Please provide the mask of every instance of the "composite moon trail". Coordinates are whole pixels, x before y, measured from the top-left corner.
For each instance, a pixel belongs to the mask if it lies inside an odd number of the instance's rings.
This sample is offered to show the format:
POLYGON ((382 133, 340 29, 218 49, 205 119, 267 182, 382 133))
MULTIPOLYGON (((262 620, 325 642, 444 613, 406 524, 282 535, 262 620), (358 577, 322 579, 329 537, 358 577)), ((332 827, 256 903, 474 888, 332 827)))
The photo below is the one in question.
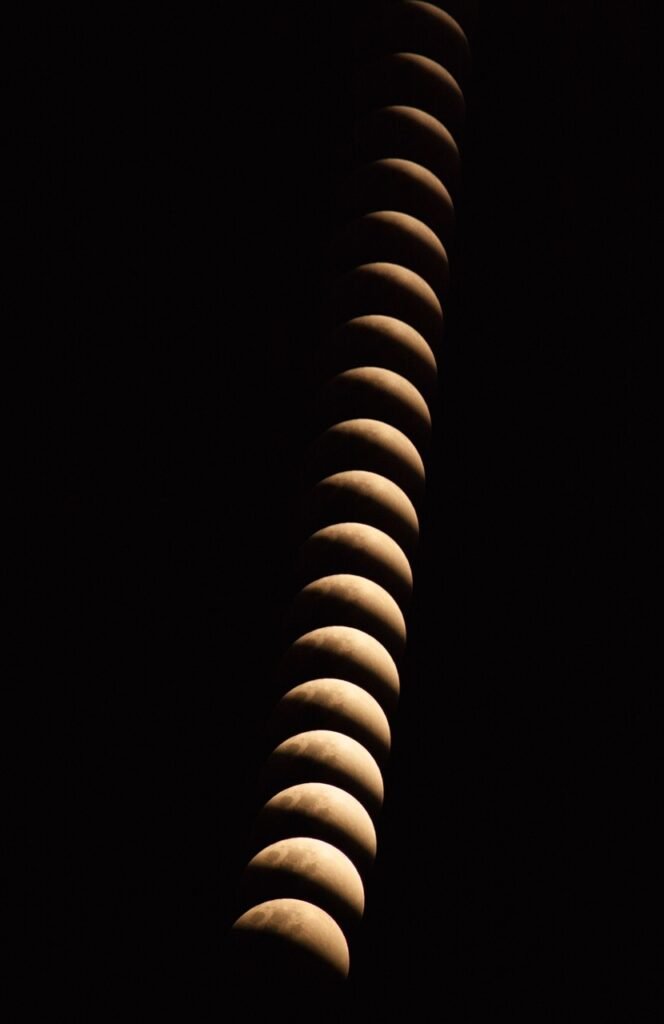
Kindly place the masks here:
POLYGON ((373 7, 373 21, 358 25, 354 48, 355 168, 338 186, 339 221, 327 248, 332 282, 321 297, 320 386, 314 403, 313 436, 300 467, 306 486, 299 519, 300 549, 294 570, 298 589, 284 615, 287 652, 274 671, 281 693, 267 729, 272 750, 261 773, 261 806, 252 835, 253 853, 238 887, 240 913, 230 931, 242 972, 256 984, 342 984, 352 968, 353 941, 360 923, 380 835, 385 770, 397 717, 415 556, 420 540, 419 514, 423 505, 446 301, 454 266, 447 260, 461 170, 459 139, 465 111, 463 85, 470 68, 469 37, 478 7, 472 0, 433 3, 405 0, 373 7))

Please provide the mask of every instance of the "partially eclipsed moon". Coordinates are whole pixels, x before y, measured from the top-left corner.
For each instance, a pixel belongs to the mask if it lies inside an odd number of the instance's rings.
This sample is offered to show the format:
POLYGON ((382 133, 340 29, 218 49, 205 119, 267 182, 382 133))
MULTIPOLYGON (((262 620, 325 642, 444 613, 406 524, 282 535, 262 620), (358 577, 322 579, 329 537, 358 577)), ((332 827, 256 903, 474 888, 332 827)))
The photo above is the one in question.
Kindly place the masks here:
POLYGON ((401 52, 390 54, 361 68, 357 77, 357 95, 364 109, 372 109, 397 103, 402 103, 417 107, 430 113, 453 131, 465 119, 465 103, 461 89, 455 79, 440 63, 416 53, 401 52))
POLYGON ((407 106, 399 104, 374 110, 365 117, 358 130, 360 155, 372 159, 393 155, 409 159, 429 169, 453 191, 458 183, 460 172, 460 161, 458 148, 450 132, 438 119, 415 106, 407 106))
POLYGON ((270 734, 276 743, 296 733, 319 728, 340 732, 350 736, 366 747, 379 763, 383 763, 389 753, 391 742, 390 728, 386 715, 376 700, 365 690, 351 682, 334 678, 318 678, 301 684, 288 691, 277 704, 271 720, 270 734))
POLYGON ((357 869, 346 855, 328 842, 309 837, 294 837, 277 841, 257 853, 248 864, 242 882, 243 898, 248 905, 283 897, 302 899, 312 903, 329 913, 345 931, 358 923, 364 911, 364 888, 357 869))
POLYGON ((451 240, 454 223, 454 208, 450 194, 441 180, 429 170, 414 162, 396 157, 390 157, 361 165, 345 185, 342 198, 346 213, 350 218, 381 210, 395 210, 407 213, 428 225, 445 245, 451 240))
POLYGON ((374 582, 363 577, 349 574, 335 574, 321 578, 309 584, 296 595, 287 618, 287 628, 290 635, 296 637, 319 628, 332 625, 346 625, 363 631, 374 637, 389 651, 393 658, 399 658, 403 653, 406 641, 406 627, 404 617, 396 602, 386 590, 374 582))
POLYGON ((399 265, 385 262, 378 262, 363 265, 344 275, 333 285, 330 296, 330 308, 335 323, 343 322, 358 316, 376 313, 395 317, 411 324, 427 341, 435 351, 440 348, 443 326, 443 315, 440 302, 429 284, 417 274, 399 265))
MULTIPOLYGON (((330 915, 320 908, 300 899, 283 898, 266 901, 252 908, 238 918, 233 927, 236 937, 242 942, 245 957, 256 964, 274 969, 270 972, 274 977, 276 970, 284 970, 295 979, 299 970, 303 971, 303 981, 312 977, 318 967, 323 976, 329 973, 345 979, 349 970, 349 951, 343 932, 330 915)), ((262 970, 254 973, 256 980, 263 977, 262 970)))
POLYGON ((364 523, 388 534, 409 556, 416 552, 419 536, 419 524, 416 510, 405 492, 390 480, 378 474, 361 470, 352 470, 334 474, 319 482, 310 492, 305 526, 312 532, 334 524, 351 521, 364 523))
POLYGON ((338 786, 357 798, 375 820, 382 806, 384 790, 382 776, 375 760, 364 747, 355 740, 338 732, 323 730, 313 730, 293 736, 277 747, 269 757, 265 767, 264 776, 266 789, 271 793, 302 782, 322 782, 338 786))
POLYGON ((283 838, 307 836, 321 839, 334 845, 350 858, 361 873, 366 876, 376 856, 376 832, 370 816, 358 800, 343 789, 329 784, 309 782, 288 787, 271 798, 262 809, 256 821, 254 832, 257 841, 262 846, 283 838))
POLYGON ((413 578, 410 566, 402 550, 394 540, 382 531, 362 523, 348 522, 326 527, 311 536, 301 548, 298 558, 297 575, 303 584, 336 572, 348 572, 372 579, 391 593, 404 612, 408 608, 412 592, 413 578))
POLYGON ((427 449, 431 435, 431 414, 423 397, 409 381, 390 370, 379 367, 365 366, 347 370, 329 380, 320 392, 320 403, 317 415, 322 425, 326 426, 358 418, 368 418, 386 423, 406 435, 420 452, 427 449))
POLYGON ((353 318, 332 332, 320 354, 321 370, 325 379, 349 369, 365 366, 375 366, 389 369, 410 381, 428 402, 435 396, 437 384, 437 367, 433 352, 421 334, 410 325, 396 318, 374 314, 353 318))
POLYGON ((394 710, 398 702, 400 683, 396 664, 386 648, 373 637, 365 632, 350 626, 326 626, 312 631, 300 637, 288 648, 282 661, 280 675, 283 682, 291 686, 310 680, 328 678, 347 680, 368 691, 388 714, 394 710))

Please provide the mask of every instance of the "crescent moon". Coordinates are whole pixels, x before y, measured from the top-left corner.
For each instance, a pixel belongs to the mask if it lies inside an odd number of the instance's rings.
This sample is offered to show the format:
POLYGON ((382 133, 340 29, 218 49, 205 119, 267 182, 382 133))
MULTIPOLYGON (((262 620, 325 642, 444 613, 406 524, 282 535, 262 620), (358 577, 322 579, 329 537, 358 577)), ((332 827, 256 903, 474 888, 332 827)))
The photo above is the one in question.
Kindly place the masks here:
POLYGON ((321 578, 310 583, 297 594, 292 604, 287 620, 287 630, 289 635, 294 638, 324 626, 346 625, 360 630, 374 637, 389 651, 394 659, 402 656, 406 642, 406 624, 399 606, 387 591, 376 583, 361 576, 339 573, 321 578))
POLYGON ((356 95, 365 110, 398 103, 403 103, 425 110, 454 130, 465 120, 465 103, 462 91, 454 78, 441 64, 417 53, 400 52, 390 54, 361 68, 356 77, 356 95))
POLYGON ((400 265, 418 274, 429 284, 441 303, 449 285, 449 263, 446 251, 437 236, 427 225, 408 214, 395 211, 377 211, 344 225, 337 234, 332 245, 332 257, 334 265, 341 271, 348 271, 359 265, 382 261, 400 265))
POLYGON ((446 67, 457 81, 462 81, 468 74, 470 67, 470 52, 467 38, 459 23, 444 10, 421 0, 404 0, 404 2, 389 6, 380 40, 389 51, 408 51, 426 56, 446 67))
POLYGON ((366 690, 388 714, 394 710, 398 702, 400 685, 398 672, 395 662, 384 646, 369 634, 353 627, 338 625, 331 625, 314 630, 298 638, 287 650, 281 664, 280 679, 290 686, 311 680, 327 678, 347 680, 366 690))
POLYGON ((430 347, 421 335, 410 325, 398 319, 378 314, 373 314, 352 319, 339 327, 330 335, 320 353, 321 382, 348 369, 366 366, 376 366, 391 370, 410 381, 429 403, 434 398, 437 387, 437 369, 435 357, 430 347))
POLYGON ((361 919, 364 909, 364 888, 357 869, 346 855, 330 843, 312 837, 295 837, 280 840, 268 846, 255 855, 246 867, 242 882, 242 898, 247 907, 272 899, 284 897, 302 899, 319 907, 332 916, 347 934, 361 919))
POLYGON ((415 106, 411 107, 399 104, 374 110, 365 116, 359 128, 360 156, 371 160, 390 155, 405 158, 428 168, 453 191, 458 186, 460 175, 460 158, 457 144, 448 129, 436 118, 415 106))
POLYGON ((373 580, 392 594, 404 613, 407 609, 411 600, 413 581, 412 570, 402 550, 390 536, 375 528, 362 523, 348 522, 329 526, 313 534, 302 547, 298 555, 296 574, 302 586, 323 576, 341 572, 353 573, 373 580))
POLYGON ((279 742, 295 733, 321 728, 343 733, 355 739, 365 747, 380 764, 386 761, 391 745, 391 733, 386 715, 376 700, 365 690, 353 683, 335 678, 321 678, 308 681, 289 690, 277 704, 270 723, 269 732, 275 743, 279 742))
POLYGON ((330 784, 309 782, 288 787, 273 796, 260 811, 254 827, 254 838, 261 847, 279 839, 301 836, 310 836, 330 843, 346 854, 358 869, 361 875, 366 876, 375 858, 377 845, 375 828, 368 813, 359 801, 344 790, 330 784))
POLYGON ((385 423, 402 432, 421 453, 428 448, 431 436, 431 414, 423 397, 409 381, 390 370, 379 367, 367 366, 347 370, 333 378, 321 389, 317 419, 321 425, 326 427, 356 418, 368 418, 385 423))
POLYGON ((454 225, 454 206, 449 192, 440 179, 430 171, 415 162, 395 157, 378 160, 361 165, 344 185, 341 195, 342 212, 350 219, 381 210, 393 210, 407 213, 428 225, 445 245, 450 241, 454 225))
POLYGON ((382 776, 375 760, 364 747, 355 740, 340 733, 328 730, 311 730, 291 737, 276 748, 267 760, 264 772, 264 784, 270 795, 288 786, 304 782, 322 782, 338 786, 357 798, 374 820, 381 809, 384 793, 382 776))
POLYGON ((304 525, 310 533, 341 522, 361 522, 387 533, 405 552, 407 556, 414 554, 419 540, 419 523, 414 506, 404 491, 391 481, 378 474, 361 470, 339 472, 319 482, 309 493, 304 525))
POLYGON ((416 273, 398 265, 385 262, 378 262, 361 265, 337 280, 330 289, 329 304, 331 323, 340 323, 362 315, 379 314, 395 317, 412 325, 427 341, 434 351, 440 349, 443 327, 443 314, 440 302, 430 285, 416 273))

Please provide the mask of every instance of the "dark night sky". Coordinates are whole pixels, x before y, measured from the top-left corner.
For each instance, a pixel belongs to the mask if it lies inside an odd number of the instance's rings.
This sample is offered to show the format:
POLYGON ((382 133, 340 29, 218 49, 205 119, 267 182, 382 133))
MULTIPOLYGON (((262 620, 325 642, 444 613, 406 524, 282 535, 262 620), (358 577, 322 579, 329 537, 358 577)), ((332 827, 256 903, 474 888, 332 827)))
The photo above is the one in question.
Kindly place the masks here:
MULTIPOLYGON (((224 972, 221 950, 256 802, 253 788, 266 751, 260 728, 273 703, 280 620, 289 599, 298 472, 315 347, 325 239, 335 217, 334 184, 352 156, 350 2, 160 16, 158 25, 46 24, 52 59, 38 74, 44 172, 37 199, 44 211, 42 306, 59 406, 49 440, 55 498, 53 597, 66 672, 57 684, 53 732, 64 739, 50 786, 48 933, 54 1001, 99 1020, 110 1006, 174 1007, 194 1021, 215 1014, 224 972)), ((400 714, 364 927, 353 951, 347 1005, 409 1006, 415 1020, 421 999, 451 1020, 550 1019, 550 1003, 595 964, 600 985, 638 945, 624 919, 632 898, 634 852, 625 841, 629 793, 631 630, 638 611, 629 583, 628 517, 632 444, 630 401, 637 383, 634 343, 642 331, 637 290, 643 223, 639 196, 647 115, 640 76, 638 3, 488 3, 474 38, 460 197, 433 453, 400 714)))

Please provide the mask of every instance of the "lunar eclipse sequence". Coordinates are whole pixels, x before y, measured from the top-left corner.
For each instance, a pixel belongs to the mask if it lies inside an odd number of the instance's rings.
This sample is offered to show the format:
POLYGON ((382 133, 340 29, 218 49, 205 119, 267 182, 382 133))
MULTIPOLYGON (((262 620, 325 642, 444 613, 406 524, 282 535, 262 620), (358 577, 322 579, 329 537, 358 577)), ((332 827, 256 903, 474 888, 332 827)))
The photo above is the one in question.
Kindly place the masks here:
POLYGON ((407 0, 385 7, 359 43, 356 73, 356 172, 340 185, 343 223, 329 249, 335 277, 325 304, 328 325, 322 355, 327 377, 316 402, 318 436, 307 455, 304 472, 311 485, 303 511, 303 538, 296 570, 301 587, 286 615, 289 646, 277 673, 282 691, 269 728, 274 747, 261 776, 263 805, 255 822, 254 849, 240 884, 240 910, 231 937, 243 971, 259 984, 265 972, 336 984, 349 976, 354 931, 360 926, 375 852, 384 788, 382 771, 389 755, 400 690, 400 668, 407 640, 406 622, 413 584, 412 561, 419 542, 419 518, 425 492, 425 471, 449 277, 448 248, 454 224, 454 199, 461 172, 457 142, 464 118, 463 84, 470 67, 469 39, 477 4, 462 1, 440 4, 407 0))

